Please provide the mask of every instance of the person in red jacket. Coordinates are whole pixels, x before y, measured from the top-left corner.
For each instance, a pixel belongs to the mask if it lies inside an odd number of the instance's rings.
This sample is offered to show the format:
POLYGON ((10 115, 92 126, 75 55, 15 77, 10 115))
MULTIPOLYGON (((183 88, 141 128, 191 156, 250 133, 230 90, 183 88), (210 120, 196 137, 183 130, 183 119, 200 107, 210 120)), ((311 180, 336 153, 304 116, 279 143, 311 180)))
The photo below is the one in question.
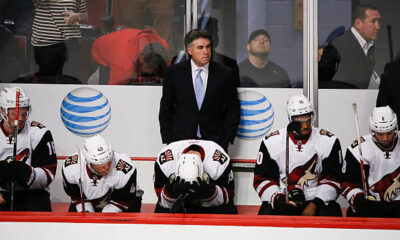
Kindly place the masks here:
POLYGON ((136 83, 156 82, 161 83, 164 76, 167 65, 169 48, 165 40, 160 37, 153 29, 137 29, 127 28, 114 32, 110 33, 98 38, 93 44, 92 49, 92 57, 95 62, 105 67, 109 67, 110 72, 107 84, 112 85, 120 85, 136 83))

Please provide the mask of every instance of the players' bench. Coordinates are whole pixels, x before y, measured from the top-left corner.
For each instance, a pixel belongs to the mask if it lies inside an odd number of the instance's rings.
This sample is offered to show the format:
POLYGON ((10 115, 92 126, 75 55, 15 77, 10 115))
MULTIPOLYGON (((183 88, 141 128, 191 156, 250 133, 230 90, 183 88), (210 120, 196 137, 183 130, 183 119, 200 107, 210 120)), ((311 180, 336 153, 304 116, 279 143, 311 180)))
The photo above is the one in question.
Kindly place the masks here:
MULTIPOLYGON (((257 215, 259 208, 259 206, 242 205, 238 205, 240 206, 237 206, 238 210, 238 213, 242 215, 257 215)), ((69 207, 70 203, 66 202, 53 202, 52 204, 52 208, 53 212, 67 212, 69 207)), ((143 213, 153 213, 155 208, 155 204, 142 204, 141 211, 143 213)))

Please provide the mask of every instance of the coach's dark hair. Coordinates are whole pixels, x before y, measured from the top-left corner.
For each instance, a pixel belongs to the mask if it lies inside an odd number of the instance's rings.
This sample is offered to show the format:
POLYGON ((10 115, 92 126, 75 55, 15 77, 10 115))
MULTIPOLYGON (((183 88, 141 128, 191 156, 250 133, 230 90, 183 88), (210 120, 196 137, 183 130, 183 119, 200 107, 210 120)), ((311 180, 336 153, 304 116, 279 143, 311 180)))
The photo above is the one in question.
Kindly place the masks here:
POLYGON ((195 40, 200 38, 204 38, 209 40, 211 43, 212 39, 210 34, 207 30, 203 29, 193 29, 185 35, 185 48, 186 48, 195 40))
POLYGON ((354 23, 357 18, 363 20, 366 18, 366 10, 374 10, 378 11, 378 10, 375 6, 367 4, 361 4, 363 5, 359 5, 354 8, 352 14, 352 21, 353 25, 354 23))

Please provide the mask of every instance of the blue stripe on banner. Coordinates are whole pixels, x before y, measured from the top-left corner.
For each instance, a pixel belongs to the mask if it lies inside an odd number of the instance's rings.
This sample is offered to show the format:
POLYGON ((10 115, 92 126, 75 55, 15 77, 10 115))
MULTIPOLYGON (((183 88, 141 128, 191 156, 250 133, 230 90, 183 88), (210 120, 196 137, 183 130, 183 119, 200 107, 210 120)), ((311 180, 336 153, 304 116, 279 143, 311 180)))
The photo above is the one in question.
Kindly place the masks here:
POLYGON ((246 139, 253 139, 261 137, 265 135, 265 133, 262 134, 254 136, 248 136, 240 134, 237 134, 238 137, 246 139))
POLYGON ((111 107, 108 112, 102 115, 95 117, 87 117, 79 116, 71 114, 68 113, 61 108, 60 113, 61 111, 61 115, 70 121, 79 122, 88 122, 98 120, 103 118, 110 114, 111 110, 111 107))
POLYGON ((252 133, 262 131, 271 127, 273 123, 272 121, 269 125, 263 128, 259 129, 249 129, 241 128, 239 127, 237 131, 239 133, 252 133))
POLYGON ((264 95, 263 98, 256 100, 250 101, 242 100, 238 100, 240 101, 240 105, 256 105, 261 103, 267 100, 267 99, 264 95))
POLYGON ((68 93, 67 98, 74 102, 84 103, 82 102, 91 102, 99 99, 103 97, 103 94, 101 92, 97 95, 92 97, 79 97, 75 96, 70 93, 68 93))
POLYGON ((99 131, 86 133, 76 131, 68 127, 65 127, 71 132, 79 135, 83 135, 87 136, 96 134, 102 132, 105 128, 100 129, 99 131))
POLYGON ((66 109, 72 112, 79 113, 86 113, 96 111, 101 109, 108 105, 108 100, 106 100, 106 102, 104 104, 97 106, 90 107, 84 106, 75 105, 68 103, 65 101, 62 102, 62 106, 66 109))
POLYGON ((98 125, 92 126, 84 126, 76 124, 70 122, 66 119, 64 119, 64 117, 61 118, 64 124, 65 125, 71 128, 79 130, 87 130, 96 128, 100 127, 104 125, 107 125, 111 118, 111 115, 110 118, 105 122, 98 125))
POLYGON ((241 109, 241 116, 252 116, 264 113, 268 111, 272 108, 272 106, 270 103, 269 106, 267 108, 258 110, 241 109))
POLYGON ((240 121, 240 125, 254 125, 263 123, 268 121, 272 118, 274 117, 274 113, 272 113, 272 115, 265 119, 259 120, 245 120, 241 119, 240 121))

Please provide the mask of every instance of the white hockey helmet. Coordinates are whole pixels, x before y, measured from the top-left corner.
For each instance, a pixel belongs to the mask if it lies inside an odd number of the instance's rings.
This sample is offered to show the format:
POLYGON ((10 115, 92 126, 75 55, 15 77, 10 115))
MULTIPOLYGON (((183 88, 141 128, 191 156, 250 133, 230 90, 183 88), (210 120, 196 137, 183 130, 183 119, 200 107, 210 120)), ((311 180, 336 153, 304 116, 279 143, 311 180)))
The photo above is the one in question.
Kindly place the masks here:
MULTIPOLYGON (((6 114, 8 114, 8 109, 11 108, 15 108, 16 106, 16 96, 17 90, 18 88, 20 93, 19 98, 19 107, 29 107, 30 110, 30 98, 25 92, 22 88, 16 87, 12 87, 10 88, 3 88, 1 92, 0 93, 0 107, 4 109, 6 114)), ((4 116, 6 119, 8 122, 7 116, 4 116)))
POLYGON ((196 177, 201 177, 203 174, 204 169, 203 168, 203 163, 199 155, 190 153, 183 153, 185 154, 181 154, 180 158, 178 160, 176 167, 177 167, 176 171, 176 175, 179 176, 186 181, 190 182, 194 181, 198 178, 196 177))
POLYGON ((287 102, 287 112, 290 123, 291 122, 293 117, 302 115, 310 113, 311 113, 313 117, 314 111, 312 105, 308 99, 303 95, 296 95, 291 97, 290 97, 287 102))
POLYGON ((383 107, 375 107, 372 112, 369 119, 369 128, 371 133, 375 132, 382 133, 389 132, 395 129, 397 129, 397 119, 396 115, 393 111, 389 106, 385 106, 383 107))
POLYGON ((97 165, 106 163, 112 160, 114 155, 114 153, 112 149, 110 144, 100 135, 95 135, 86 139, 85 138, 83 149, 82 151, 85 157, 86 161, 93 164, 97 164, 97 165))

